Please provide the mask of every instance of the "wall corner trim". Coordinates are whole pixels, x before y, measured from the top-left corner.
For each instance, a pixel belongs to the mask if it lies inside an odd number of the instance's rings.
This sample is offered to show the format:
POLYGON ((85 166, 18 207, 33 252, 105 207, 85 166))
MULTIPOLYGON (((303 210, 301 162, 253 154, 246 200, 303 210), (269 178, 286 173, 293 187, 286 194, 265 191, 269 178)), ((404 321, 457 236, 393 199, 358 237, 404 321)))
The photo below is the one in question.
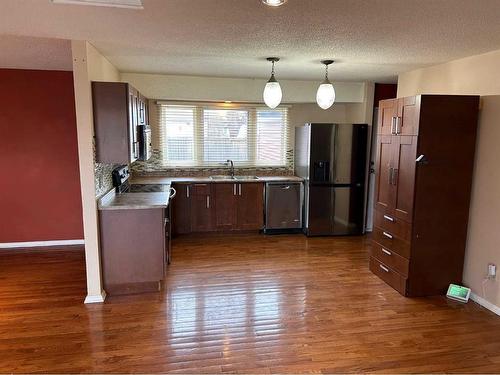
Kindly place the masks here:
POLYGON ((105 300, 106 296, 106 292, 103 290, 102 289, 101 294, 97 295, 87 295, 84 301, 85 304, 99 303, 103 303, 105 300))
POLYGON ((500 307, 493 304, 485 299, 474 293, 471 293, 470 298, 472 300, 481 306, 500 316, 500 307))
POLYGON ((22 248, 43 247, 65 246, 80 245, 84 244, 84 239, 76 239, 74 240, 62 240, 40 241, 24 242, 20 242, 0 243, 0 249, 22 248))

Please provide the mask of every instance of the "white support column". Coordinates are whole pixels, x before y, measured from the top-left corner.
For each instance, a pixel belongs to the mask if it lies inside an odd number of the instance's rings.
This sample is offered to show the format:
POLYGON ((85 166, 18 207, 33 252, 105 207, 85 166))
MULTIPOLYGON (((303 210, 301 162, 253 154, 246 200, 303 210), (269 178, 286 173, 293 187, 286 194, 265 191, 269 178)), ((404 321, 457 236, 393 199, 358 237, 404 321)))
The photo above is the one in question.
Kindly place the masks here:
POLYGON ((88 43, 84 41, 72 41, 73 68, 76 111, 79 162, 84 231, 87 286, 87 296, 84 303, 98 303, 104 301, 106 294, 102 287, 101 264, 100 259, 97 206, 95 195, 95 178, 93 142, 93 124, 91 90, 91 81, 88 64, 88 43))

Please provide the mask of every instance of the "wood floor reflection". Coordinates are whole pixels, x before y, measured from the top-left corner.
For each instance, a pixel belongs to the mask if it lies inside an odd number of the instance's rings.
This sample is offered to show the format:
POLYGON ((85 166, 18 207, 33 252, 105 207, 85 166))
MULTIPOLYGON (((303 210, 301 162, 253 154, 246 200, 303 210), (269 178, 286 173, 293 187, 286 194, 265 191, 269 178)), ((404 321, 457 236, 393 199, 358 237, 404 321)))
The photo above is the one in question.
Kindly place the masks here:
POLYGON ((82 250, 23 253, 0 252, 0 372, 65 372, 218 373, 224 372, 243 373, 362 372, 402 373, 411 372, 500 372, 500 318, 472 303, 465 305, 448 301, 442 297, 405 299, 368 271, 368 241, 362 237, 350 238, 306 238, 302 236, 214 235, 181 237, 173 243, 173 258, 162 293, 108 298, 105 304, 82 305, 85 294, 84 256, 82 250))

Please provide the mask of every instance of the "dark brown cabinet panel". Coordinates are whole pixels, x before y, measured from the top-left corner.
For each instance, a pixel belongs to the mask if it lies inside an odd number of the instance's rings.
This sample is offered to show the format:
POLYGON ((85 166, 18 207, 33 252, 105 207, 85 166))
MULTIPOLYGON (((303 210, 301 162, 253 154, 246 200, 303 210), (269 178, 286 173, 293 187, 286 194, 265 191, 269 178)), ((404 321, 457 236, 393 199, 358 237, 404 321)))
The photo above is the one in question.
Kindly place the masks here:
POLYGON ((160 282, 164 277, 166 258, 166 245, 165 210, 161 208, 153 209, 133 209, 103 210, 99 211, 100 219, 100 238, 104 288, 108 294, 124 294, 148 291, 157 291, 160 287, 160 282))
POLYGON ((190 196, 191 230, 193 232, 206 232, 215 230, 214 219, 215 214, 214 203, 212 192, 212 184, 192 184, 190 196))
POLYGON ((174 187, 177 193, 175 198, 172 202, 172 230, 174 235, 187 234, 191 232, 191 211, 190 188, 190 184, 175 184, 174 187))
MULTIPOLYGON (((375 225, 372 237, 373 247, 370 263, 370 269, 389 284, 406 296, 419 296, 444 294, 450 283, 461 283, 466 240, 479 102, 478 96, 422 95, 397 99, 397 112, 389 133, 386 128, 381 130, 377 144, 375 207, 375 225)), ((386 108, 389 114, 395 100, 381 101, 380 108, 386 108)))
POLYGON ((98 162, 111 164, 128 164, 136 161, 139 155, 139 148, 137 128, 139 124, 146 124, 147 118, 147 99, 129 84, 117 82, 92 82, 92 91, 94 123, 96 146, 96 159, 98 162))
POLYGON ((234 183, 218 183, 214 184, 215 196, 215 208, 216 226, 217 230, 231 230, 235 228, 237 223, 237 207, 238 199, 237 201, 238 184, 234 183))
POLYGON ((258 230, 263 228, 264 222, 264 209, 263 205, 264 197, 264 185, 261 183, 246 183, 238 185, 238 191, 239 197, 237 207, 237 227, 242 230, 258 230))
POLYGON ((395 124, 398 108, 398 99, 390 99, 388 100, 380 101, 378 119, 378 134, 389 135, 393 133, 395 128, 395 124))
POLYGON ((377 143, 376 185, 375 192, 375 208, 384 212, 392 215, 394 210, 395 190, 393 182, 394 170, 394 160, 395 146, 398 140, 394 137, 389 135, 379 135, 377 143))
POLYGON ((395 141, 393 145, 395 153, 393 174, 394 198, 394 204, 393 211, 395 216, 408 222, 412 222, 414 188, 416 160, 417 140, 417 136, 397 136, 393 138, 395 141))
POLYGON ((416 96, 412 96, 398 99, 397 104, 397 117, 394 132, 399 135, 418 135, 419 117, 420 101, 420 97, 416 96))

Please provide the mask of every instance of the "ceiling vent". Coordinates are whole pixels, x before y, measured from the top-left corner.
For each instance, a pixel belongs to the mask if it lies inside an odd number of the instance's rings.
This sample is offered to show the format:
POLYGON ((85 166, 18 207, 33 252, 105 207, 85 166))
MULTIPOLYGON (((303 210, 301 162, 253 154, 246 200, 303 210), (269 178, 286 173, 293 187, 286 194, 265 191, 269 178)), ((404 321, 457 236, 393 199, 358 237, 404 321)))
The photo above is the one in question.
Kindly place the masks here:
POLYGON ((53 3, 58 4, 82 5, 91 6, 116 7, 117 8, 140 9, 144 9, 143 8, 142 0, 51 0, 53 3))

